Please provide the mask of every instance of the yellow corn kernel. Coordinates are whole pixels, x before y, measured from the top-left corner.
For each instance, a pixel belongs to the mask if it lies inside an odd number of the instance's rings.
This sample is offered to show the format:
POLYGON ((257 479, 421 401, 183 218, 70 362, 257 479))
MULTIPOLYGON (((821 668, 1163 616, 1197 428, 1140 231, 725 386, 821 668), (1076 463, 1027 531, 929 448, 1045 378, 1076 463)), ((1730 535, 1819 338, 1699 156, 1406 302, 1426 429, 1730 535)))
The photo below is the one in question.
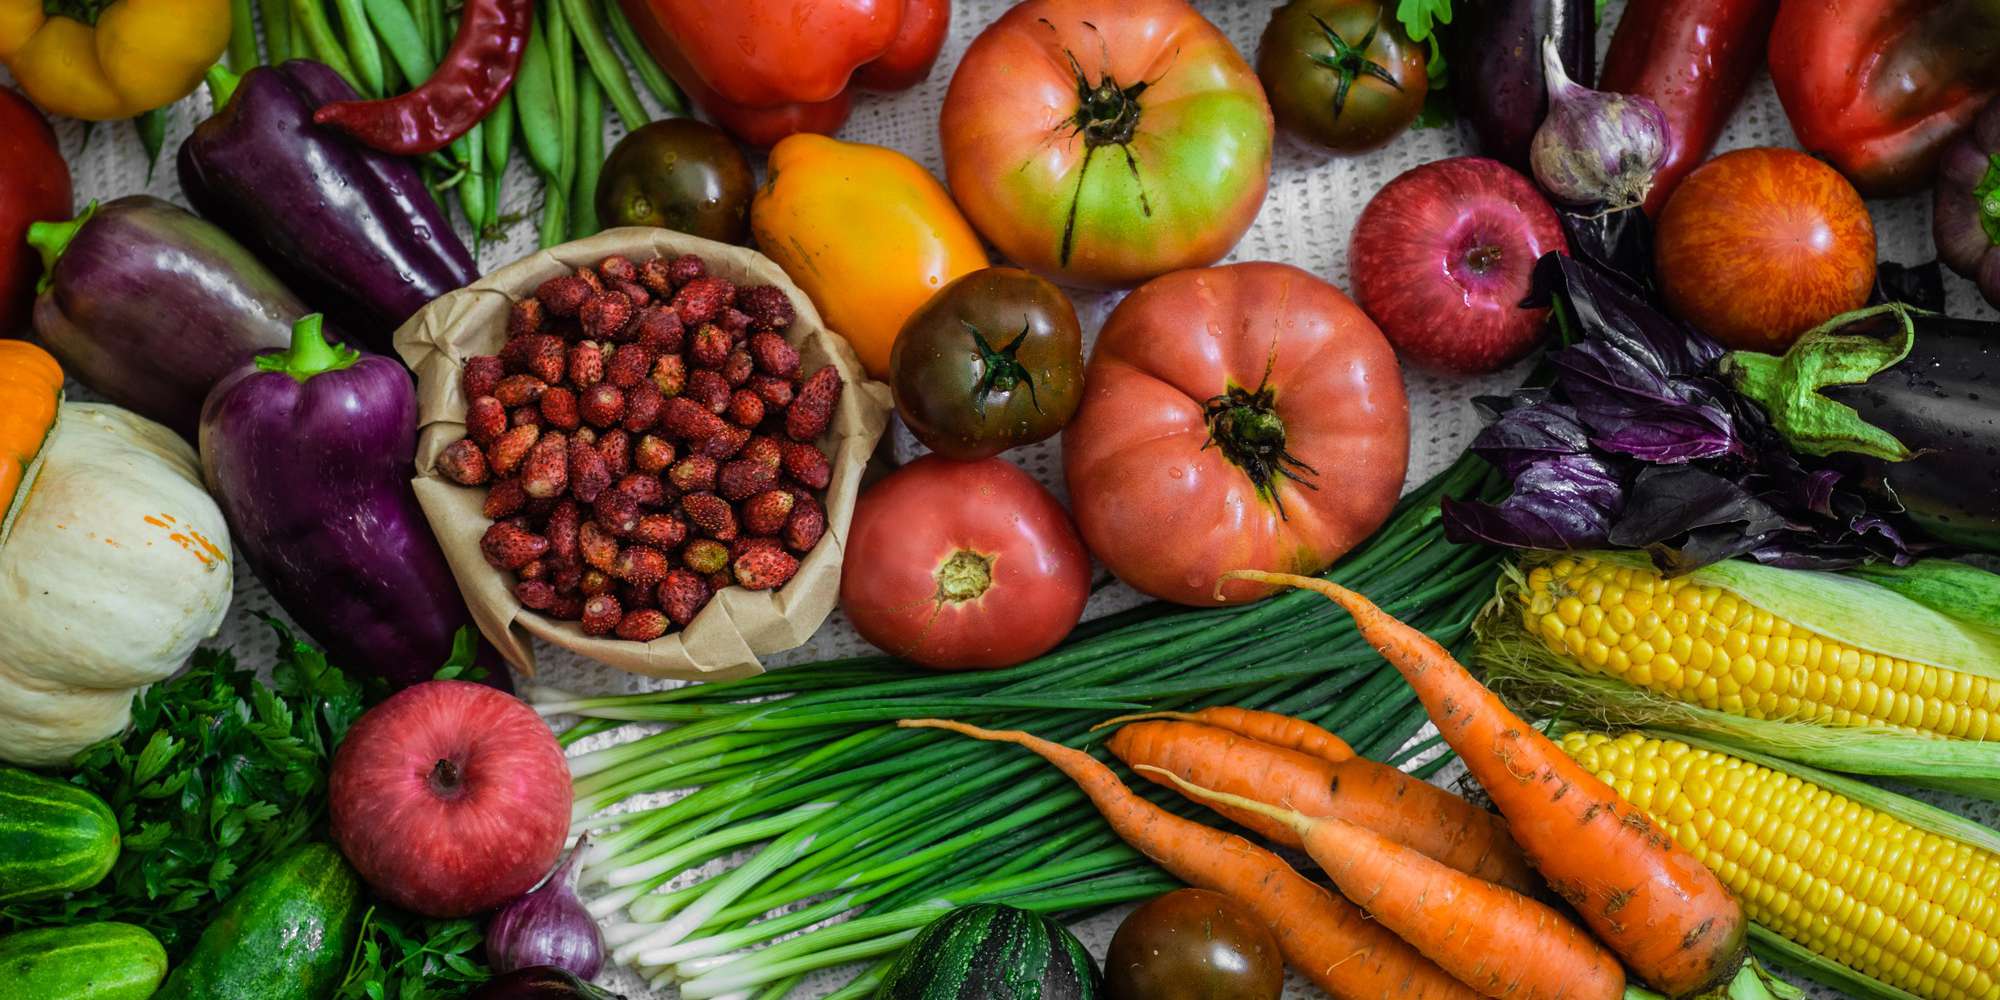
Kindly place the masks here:
POLYGON ((1809 782, 1730 756, 1636 733, 1571 732, 1560 739, 1562 750, 1647 813, 1725 882, 1754 920, 1823 956, 1929 1000, 1994 1000, 2000 988, 2000 856, 1926 831, 1809 782))
POLYGON ((1778 617, 1721 588, 1584 557, 1565 557, 1531 568, 1520 596, 1525 624, 1550 648, 1592 673, 1614 677, 1650 691, 1705 707, 1758 718, 1891 727, 1928 735, 1980 740, 2000 731, 2000 684, 1975 674, 1908 661, 1883 652, 1855 648, 1778 617))

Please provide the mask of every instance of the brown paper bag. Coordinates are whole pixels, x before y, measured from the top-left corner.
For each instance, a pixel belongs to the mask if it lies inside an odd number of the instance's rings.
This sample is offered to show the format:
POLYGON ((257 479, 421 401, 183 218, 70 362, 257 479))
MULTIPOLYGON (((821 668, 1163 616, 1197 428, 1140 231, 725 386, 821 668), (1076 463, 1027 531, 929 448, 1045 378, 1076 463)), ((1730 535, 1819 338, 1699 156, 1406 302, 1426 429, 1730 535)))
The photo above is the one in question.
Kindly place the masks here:
POLYGON ((864 467, 886 427, 892 404, 887 386, 868 379, 848 343, 826 329, 812 303, 771 260, 754 251, 661 229, 620 228, 531 255, 429 304, 395 333, 395 346, 418 379, 419 424, 414 490, 482 632, 518 670, 534 673, 533 636, 621 670, 654 677, 705 680, 727 679, 761 673, 760 656, 799 647, 824 621, 837 600, 845 539, 864 467), (786 336, 798 348, 806 373, 831 363, 846 383, 829 432, 818 444, 831 455, 832 479, 826 493, 827 533, 784 586, 772 592, 732 587, 720 591, 688 627, 647 643, 586 636, 577 623, 555 620, 524 608, 512 594, 513 576, 487 564, 478 543, 490 523, 481 512, 486 489, 462 487, 439 476, 435 459, 446 446, 464 436, 467 401, 461 390, 461 365, 466 358, 500 351, 512 302, 531 295, 542 282, 619 253, 638 261, 687 253, 701 255, 711 272, 739 284, 770 284, 786 292, 798 317, 786 336))

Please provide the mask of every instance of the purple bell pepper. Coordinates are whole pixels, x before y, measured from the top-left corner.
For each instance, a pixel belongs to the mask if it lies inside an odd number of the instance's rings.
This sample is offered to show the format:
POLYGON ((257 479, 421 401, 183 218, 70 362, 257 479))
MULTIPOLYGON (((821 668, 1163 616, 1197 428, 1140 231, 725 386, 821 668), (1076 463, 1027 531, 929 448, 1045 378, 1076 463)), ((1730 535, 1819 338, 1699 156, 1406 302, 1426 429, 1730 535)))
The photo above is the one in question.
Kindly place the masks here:
MULTIPOLYGON (((473 624, 471 616, 411 488, 418 411, 409 374, 397 361, 329 343, 322 334, 320 316, 314 313, 294 325, 289 349, 260 353, 219 380, 207 398, 200 420, 199 448, 208 487, 224 512, 239 552, 288 614, 344 668, 382 677, 396 688, 427 680, 448 660, 456 630, 473 624)), ((488 680, 505 687, 505 668, 494 668, 488 680)))

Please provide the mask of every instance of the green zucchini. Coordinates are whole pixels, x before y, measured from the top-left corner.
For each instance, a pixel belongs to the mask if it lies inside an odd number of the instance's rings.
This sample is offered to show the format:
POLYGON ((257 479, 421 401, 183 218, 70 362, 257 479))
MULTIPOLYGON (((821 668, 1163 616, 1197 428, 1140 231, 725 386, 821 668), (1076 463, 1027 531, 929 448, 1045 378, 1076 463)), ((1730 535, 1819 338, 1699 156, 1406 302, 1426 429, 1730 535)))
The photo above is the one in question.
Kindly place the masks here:
POLYGON ((36 899, 84 890, 98 884, 112 868, 121 849, 118 821, 104 801, 83 788, 18 769, 0 767, 0 904, 36 899))
POLYGON ((999 904, 979 904, 950 911, 923 929, 898 957, 877 989, 876 1000, 1094 1000, 1102 994, 1100 974, 1084 946, 1060 923, 1031 912, 999 904))
POLYGON ((361 889, 354 871, 331 845, 308 843, 264 866, 220 909, 185 960, 173 970, 155 1000, 324 1000, 338 988, 358 934, 361 915, 361 889))
POLYGON ((160 943, 145 929, 125 923, 106 922, 22 931, 0 938, 0 1000, 144 1000, 152 996, 167 971, 167 957, 160 943))

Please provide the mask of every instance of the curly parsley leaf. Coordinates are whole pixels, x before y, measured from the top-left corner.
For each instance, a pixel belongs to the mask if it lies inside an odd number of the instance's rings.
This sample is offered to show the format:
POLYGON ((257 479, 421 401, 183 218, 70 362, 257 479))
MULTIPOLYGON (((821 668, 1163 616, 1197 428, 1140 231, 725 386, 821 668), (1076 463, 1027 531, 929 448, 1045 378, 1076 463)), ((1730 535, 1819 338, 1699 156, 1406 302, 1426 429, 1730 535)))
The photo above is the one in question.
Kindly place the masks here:
POLYGON ((419 917, 388 906, 371 908, 364 918, 359 943, 335 1000, 458 1000, 492 975, 482 954, 484 936, 478 923, 469 919, 437 920, 419 917))

